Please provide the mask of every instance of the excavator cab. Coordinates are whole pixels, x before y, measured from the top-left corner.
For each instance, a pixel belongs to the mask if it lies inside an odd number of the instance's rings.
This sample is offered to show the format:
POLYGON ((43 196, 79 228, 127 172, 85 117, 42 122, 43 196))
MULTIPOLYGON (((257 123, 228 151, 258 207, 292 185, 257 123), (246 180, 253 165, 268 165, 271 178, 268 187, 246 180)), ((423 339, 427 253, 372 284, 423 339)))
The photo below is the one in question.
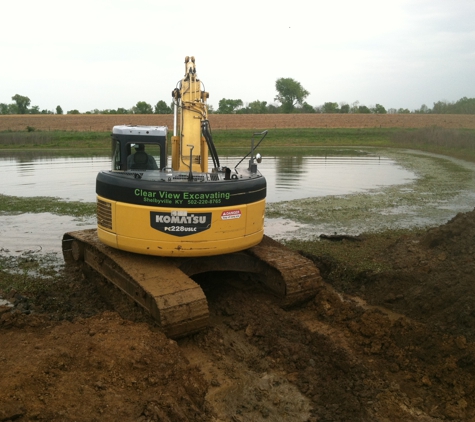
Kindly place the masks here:
POLYGON ((160 170, 167 167, 167 128, 159 126, 123 126, 114 126, 111 136, 112 141, 111 145, 112 151, 112 170, 120 170, 124 171, 131 170, 160 170))

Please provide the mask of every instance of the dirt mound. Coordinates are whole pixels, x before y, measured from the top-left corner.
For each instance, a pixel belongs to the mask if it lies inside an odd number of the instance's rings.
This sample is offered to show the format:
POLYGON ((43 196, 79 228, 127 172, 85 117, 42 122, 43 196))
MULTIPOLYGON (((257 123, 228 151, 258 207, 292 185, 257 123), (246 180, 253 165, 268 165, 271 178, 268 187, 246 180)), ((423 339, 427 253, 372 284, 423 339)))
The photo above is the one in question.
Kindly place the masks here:
POLYGON ((475 337, 475 210, 467 213, 459 213, 445 225, 431 229, 422 235, 402 238, 388 250, 382 251, 375 259, 385 262, 392 269, 376 274, 363 274, 356 279, 354 292, 372 304, 381 305, 445 332, 464 336, 472 342, 475 337))
POLYGON ((207 387, 197 368, 190 367, 185 361, 176 343, 158 332, 154 332, 146 325, 123 320, 115 313, 105 312, 94 317, 70 322, 51 322, 44 316, 26 316, 18 312, 2 314, 2 343, 0 354, 3 375, 0 380, 0 420, 85 420, 89 421, 146 420, 174 421, 183 420, 210 420, 204 399, 207 387), (14 342, 20 335, 22 340, 14 342))
POLYGON ((380 271, 358 273, 349 261, 341 262, 334 256, 314 256, 326 281, 313 301, 294 309, 283 311, 273 298, 256 284, 244 281, 232 273, 208 274, 199 279, 209 301, 211 326, 206 330, 177 342, 169 340, 146 318, 138 316, 131 305, 118 306, 122 316, 108 310, 114 293, 106 290, 107 302, 101 299, 92 281, 70 273, 51 285, 51 290, 36 297, 16 296, 15 308, 3 308, 0 317, 0 421, 12 420, 87 421, 95 420, 252 421, 475 421, 475 290, 474 285, 475 211, 458 215, 444 225, 420 234, 401 237, 385 249, 371 249, 368 239, 350 243, 351 247, 365 249, 380 271))

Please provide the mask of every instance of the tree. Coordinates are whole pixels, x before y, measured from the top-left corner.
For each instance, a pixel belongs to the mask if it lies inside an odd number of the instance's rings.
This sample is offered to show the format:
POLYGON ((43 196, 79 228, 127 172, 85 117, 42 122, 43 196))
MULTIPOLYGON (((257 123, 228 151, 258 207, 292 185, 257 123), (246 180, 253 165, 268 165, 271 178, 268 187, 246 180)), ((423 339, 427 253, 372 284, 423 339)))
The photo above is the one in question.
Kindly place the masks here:
POLYGON ((28 111, 28 105, 29 107, 31 101, 28 97, 17 94, 12 97, 13 102, 14 101, 15 101, 17 109, 17 113, 20 114, 26 114, 28 111))
POLYGON ((60 105, 59 104, 56 108, 56 114, 61 115, 63 114, 63 111, 60 105))
POLYGON ((29 109, 29 113, 32 114, 40 114, 40 111, 39 106, 33 106, 29 109))
POLYGON ((275 87, 278 93, 274 100, 281 102, 282 106, 282 111, 285 113, 291 113, 294 109, 296 104, 302 104, 305 99, 310 93, 302 87, 300 83, 291 78, 281 78, 276 80, 275 87))
POLYGON ((303 102, 301 109, 300 108, 301 113, 314 113, 316 112, 314 107, 307 103, 308 102, 303 102))
POLYGON ((376 114, 386 114, 387 112, 383 105, 377 104, 371 110, 371 111, 376 114))
POLYGON ((350 105, 346 103, 341 103, 340 109, 340 113, 348 114, 350 111, 350 105))
POLYGON ((172 109, 162 100, 160 100, 155 106, 155 114, 170 114, 172 113, 172 109))
POLYGON ((251 102, 248 107, 250 111, 251 114, 265 114, 266 112, 267 101, 262 101, 256 100, 256 101, 251 102))
POLYGON ((67 114, 80 114, 80 112, 76 109, 72 109, 74 110, 67 111, 67 114))
POLYGON ((339 111, 339 107, 338 103, 334 102, 325 102, 321 108, 321 112, 324 113, 338 113, 339 111))
POLYGON ((236 113, 237 109, 243 106, 243 101, 239 99, 235 100, 222 98, 219 102, 217 113, 222 114, 232 114, 236 113))
POLYGON ((371 111, 367 106, 363 105, 359 106, 358 105, 358 109, 357 113, 362 113, 367 114, 371 113, 371 111))
POLYGON ((153 114, 153 109, 151 105, 143 101, 139 101, 133 109, 133 113, 136 114, 153 114))
POLYGON ((464 97, 455 102, 449 102, 445 100, 439 101, 435 103, 432 109, 431 113, 438 114, 475 114, 475 98, 470 98, 464 97))
POLYGON ((266 112, 269 114, 276 114, 280 113, 280 107, 279 107, 274 104, 268 104, 266 108, 266 112))
POLYGON ((352 105, 350 109, 350 112, 353 113, 358 113, 359 101, 355 101, 352 105))
POLYGON ((8 105, 4 103, 0 103, 0 114, 5 115, 10 113, 10 109, 9 105, 8 105))
POLYGON ((421 109, 415 110, 414 109, 414 113, 419 114, 427 114, 431 112, 427 105, 423 104, 422 104, 420 108, 421 109))
POLYGON ((266 114, 267 112, 267 102, 263 101, 255 100, 257 101, 250 102, 247 106, 247 107, 239 109, 236 113, 239 114, 266 114))
POLYGON ((398 114, 410 114, 410 110, 406 108, 399 108, 397 111, 398 114))
POLYGON ((475 114, 475 98, 471 98, 463 97, 454 104, 452 113, 463 114, 475 114))

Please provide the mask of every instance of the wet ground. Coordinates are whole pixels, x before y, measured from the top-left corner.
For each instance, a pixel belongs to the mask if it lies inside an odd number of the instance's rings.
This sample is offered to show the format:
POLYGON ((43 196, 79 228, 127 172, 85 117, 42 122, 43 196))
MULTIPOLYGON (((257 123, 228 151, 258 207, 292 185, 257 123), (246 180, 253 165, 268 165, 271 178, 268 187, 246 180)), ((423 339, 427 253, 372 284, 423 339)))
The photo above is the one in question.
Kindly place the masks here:
MULTIPOLYGON (((475 201, 475 164, 445 157, 408 151, 384 150, 371 149, 372 156, 383 154, 390 160, 403 166, 408 175, 417 175, 406 179, 398 179, 398 183, 389 186, 385 184, 349 194, 310 197, 291 201, 272 202, 268 201, 265 226, 266 234, 276 239, 283 240, 295 238, 313 240, 323 233, 330 234, 334 233, 355 235, 365 232, 376 232, 387 229, 428 227, 446 222, 458 212, 471 210, 475 201)), ((45 252, 54 252, 59 254, 62 236, 65 232, 95 227, 96 223, 94 216, 80 218, 65 216, 58 216, 48 213, 37 213, 33 212, 14 215, 3 215, 0 221, 0 250, 16 253, 41 250, 45 252)), ((320 184, 321 180, 315 180, 314 184, 320 184)))
POLYGON ((15 304, 14 310, 0 307, 0 362, 2 369, 0 380, 0 420, 89 421, 262 421, 475 421, 475 314, 474 265, 475 211, 458 215, 446 224, 423 233, 388 240, 385 235, 374 235, 357 242, 343 241, 337 247, 360 250, 366 259, 378 263, 379 271, 359 272, 356 263, 326 254, 323 245, 308 256, 316 263, 325 281, 314 299, 294 309, 282 310, 268 293, 255 284, 247 284, 230 276, 200 280, 208 299, 211 315, 209 329, 176 342, 166 338, 159 329, 112 289, 104 296, 97 291, 97 283, 76 273, 63 273, 45 290, 26 298, 14 292, 4 295, 15 304))
POLYGON ((391 150, 385 150, 385 154, 416 174, 417 178, 401 184, 380 187, 349 195, 335 195, 268 204, 266 213, 269 223, 269 235, 282 240, 293 238, 316 240, 323 233, 330 234, 334 233, 356 235, 363 233, 372 233, 388 229, 408 229, 429 227, 445 223, 458 212, 468 211, 472 209, 475 202, 475 164, 432 154, 391 150), (272 225, 272 219, 280 219, 276 229, 272 225))
MULTIPOLYGON (((154 324, 113 289, 98 291, 98 283, 73 271, 55 271, 41 289, 30 289, 30 294, 6 291, 1 295, 15 307, 0 307, 0 420, 93 421, 351 421, 475 421, 475 222, 473 173, 468 166, 443 159, 429 160, 423 155, 417 163, 421 184, 351 196, 270 205, 271 218, 266 230, 287 238, 304 233, 315 240, 319 233, 364 233, 358 241, 346 240, 336 243, 321 240, 309 243, 303 252, 318 268, 325 282, 313 300, 289 311, 280 308, 273 297, 255 283, 247 283, 231 274, 216 279, 212 274, 199 281, 208 299, 211 317, 209 329, 176 342, 169 339, 154 324), (398 236, 380 229, 403 225, 426 227, 423 232, 398 236)), ((30 215, 10 216, 9 225, 18 224, 15 232, 32 236, 28 246, 27 237, 18 235, 20 248, 36 251, 42 235, 55 237, 69 221, 48 214, 37 225, 25 226, 30 215)), ((1 276, 9 277, 5 269, 9 261, 3 261, 1 276)), ((41 256, 42 252, 24 255, 25 260, 41 256)), ((35 286, 33 276, 25 276, 25 282, 35 286)))

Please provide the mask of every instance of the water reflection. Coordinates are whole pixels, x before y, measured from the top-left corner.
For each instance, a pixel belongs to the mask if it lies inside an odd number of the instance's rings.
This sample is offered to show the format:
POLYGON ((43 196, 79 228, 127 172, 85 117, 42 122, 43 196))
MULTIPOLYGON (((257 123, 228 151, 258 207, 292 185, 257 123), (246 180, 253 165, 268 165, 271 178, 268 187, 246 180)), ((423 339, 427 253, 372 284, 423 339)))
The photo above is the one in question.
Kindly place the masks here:
POLYGON ((342 195, 365 191, 373 188, 407 183, 416 178, 414 173, 405 169, 394 160, 384 157, 368 155, 344 156, 340 155, 332 156, 290 156, 283 156, 265 157, 259 167, 261 172, 265 175, 268 185, 268 201, 273 202, 331 195, 342 195))
MULTIPOLYGON (((268 182, 268 202, 275 202, 327 195, 341 195, 364 191, 372 188, 405 183, 414 179, 415 175, 401 166, 392 159, 368 155, 344 156, 340 154, 335 156, 301 155, 297 156, 287 155, 266 157, 258 167, 268 182)), ((98 171, 110 168, 110 157, 106 155, 84 157, 64 156, 36 156, 34 154, 17 157, 0 156, 0 176, 5 182, 0 187, 0 193, 15 196, 53 196, 68 200, 74 200, 95 202, 95 179, 98 171)), ((234 167, 241 157, 230 156, 221 158, 221 164, 234 167)), ((244 161, 240 166, 246 166, 248 162, 244 161)))

